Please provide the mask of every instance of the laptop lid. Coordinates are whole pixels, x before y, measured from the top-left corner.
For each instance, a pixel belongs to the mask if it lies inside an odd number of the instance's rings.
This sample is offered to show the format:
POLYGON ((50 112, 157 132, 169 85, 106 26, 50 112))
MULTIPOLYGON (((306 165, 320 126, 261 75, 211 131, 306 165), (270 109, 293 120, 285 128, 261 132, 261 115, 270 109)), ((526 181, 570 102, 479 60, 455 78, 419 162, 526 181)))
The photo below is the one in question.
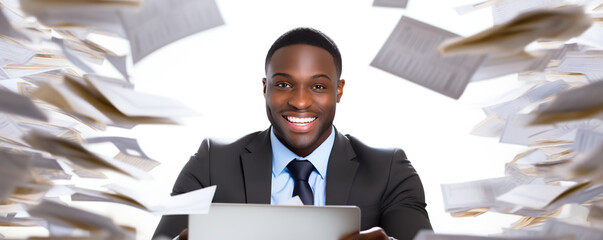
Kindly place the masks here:
POLYGON ((286 206, 280 205, 212 203, 208 214, 189 215, 189 240, 214 240, 237 239, 260 240, 280 240, 284 239, 295 240, 305 240, 309 239, 322 240, 335 240, 347 234, 360 230, 360 209, 355 206, 286 206))

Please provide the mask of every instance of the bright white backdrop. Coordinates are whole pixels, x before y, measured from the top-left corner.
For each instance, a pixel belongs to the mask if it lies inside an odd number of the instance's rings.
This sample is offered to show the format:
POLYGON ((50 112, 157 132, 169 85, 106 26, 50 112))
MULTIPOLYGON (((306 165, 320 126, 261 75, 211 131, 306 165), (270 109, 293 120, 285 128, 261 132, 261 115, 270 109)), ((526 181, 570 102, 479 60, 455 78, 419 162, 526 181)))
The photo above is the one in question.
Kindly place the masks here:
MULTIPOLYGON (((461 17, 451 8, 471 1, 464 0, 410 0, 407 9, 372 7, 372 0, 305 0, 301 1, 277 0, 218 0, 218 5, 226 24, 181 40, 161 49, 134 66, 132 74, 137 90, 176 98, 203 114, 197 118, 188 118, 182 126, 139 126, 126 134, 137 138, 148 155, 162 162, 161 166, 152 172, 157 178, 156 191, 168 194, 179 171, 205 137, 237 138, 250 132, 266 129, 269 125, 265 112, 261 81, 264 76, 264 60, 266 52, 274 40, 289 29, 301 26, 313 27, 326 33, 339 45, 343 58, 343 77, 346 81, 343 98, 337 109, 335 125, 341 132, 353 135, 375 147, 402 147, 421 176, 425 188, 430 218, 435 232, 487 234, 497 233, 519 218, 498 214, 486 214, 480 217, 455 219, 444 212, 440 184, 468 181, 503 176, 504 163, 510 161, 523 147, 501 144, 496 140, 469 135, 473 126, 486 117, 479 108, 496 102, 508 91, 520 85, 513 75, 489 81, 471 84, 459 100, 450 99, 405 80, 368 66, 400 18, 405 15, 466 36, 488 27, 492 24, 489 8, 461 17)), ((116 212, 121 222, 139 227, 139 239, 149 239, 159 218, 125 207, 109 207, 99 210, 116 212)))

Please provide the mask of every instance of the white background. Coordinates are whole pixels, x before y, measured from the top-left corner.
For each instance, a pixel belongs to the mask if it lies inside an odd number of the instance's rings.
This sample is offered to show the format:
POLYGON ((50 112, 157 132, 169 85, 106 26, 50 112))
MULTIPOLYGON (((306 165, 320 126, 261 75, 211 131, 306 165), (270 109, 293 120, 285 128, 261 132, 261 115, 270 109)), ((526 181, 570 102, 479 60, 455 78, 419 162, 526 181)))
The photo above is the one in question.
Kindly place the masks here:
MULTIPOLYGON (((526 147, 501 144, 497 140, 469 135, 473 126, 486 117, 480 108, 499 101, 505 93, 521 85, 514 76, 471 84, 459 100, 450 99, 398 77, 368 66, 403 14, 465 36, 489 27, 492 23, 490 9, 485 9, 460 17, 452 8, 472 1, 432 0, 410 0, 407 9, 372 7, 372 0, 310 0, 296 1, 274 0, 218 0, 218 5, 226 24, 194 35, 162 48, 135 65, 132 74, 137 90, 176 98, 201 113, 202 117, 188 118, 182 126, 139 126, 124 134, 138 139, 146 154, 164 163, 152 172, 157 178, 157 183, 145 183, 154 186, 155 191, 168 194, 177 174, 205 137, 237 138, 251 132, 263 130, 270 126, 266 116, 261 80, 264 76, 264 61, 266 52, 277 37, 295 27, 306 26, 321 30, 338 44, 343 58, 343 77, 346 81, 343 97, 338 107, 334 124, 341 132, 353 135, 373 147, 402 147, 423 180, 431 222, 436 232, 451 233, 494 234, 502 230, 519 217, 490 213, 474 218, 453 218, 444 212, 440 184, 462 182, 503 176, 504 164, 526 147)), ((121 206, 95 204, 88 208, 115 216, 118 222, 138 227, 140 239, 149 239, 159 219, 139 210, 121 206)))

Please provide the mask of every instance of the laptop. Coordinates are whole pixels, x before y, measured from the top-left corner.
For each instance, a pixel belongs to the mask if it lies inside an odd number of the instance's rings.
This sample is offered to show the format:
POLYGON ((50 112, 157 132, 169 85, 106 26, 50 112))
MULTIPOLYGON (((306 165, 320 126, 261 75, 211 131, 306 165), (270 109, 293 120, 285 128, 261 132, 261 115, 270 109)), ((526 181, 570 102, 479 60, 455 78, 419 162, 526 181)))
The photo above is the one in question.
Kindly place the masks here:
POLYGON ((236 239, 259 240, 306 240, 310 239, 319 240, 336 240, 343 236, 360 230, 360 209, 355 206, 286 206, 280 205, 212 203, 208 214, 189 215, 189 240, 219 240, 236 239))

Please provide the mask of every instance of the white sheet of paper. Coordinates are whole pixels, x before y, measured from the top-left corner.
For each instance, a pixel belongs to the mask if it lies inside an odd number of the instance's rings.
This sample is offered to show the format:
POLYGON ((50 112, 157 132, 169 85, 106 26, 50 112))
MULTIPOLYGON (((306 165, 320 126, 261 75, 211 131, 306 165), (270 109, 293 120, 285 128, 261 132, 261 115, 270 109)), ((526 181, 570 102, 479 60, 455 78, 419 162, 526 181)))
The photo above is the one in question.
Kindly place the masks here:
POLYGON ((374 6, 386 7, 401 8, 406 8, 408 1, 409 0, 374 0, 373 5, 374 6))
POLYGON ((550 203, 557 197, 570 188, 572 186, 555 186, 551 185, 531 184, 527 184, 525 185, 521 185, 514 188, 508 192, 496 197, 496 200, 505 202, 519 206, 532 208, 537 209, 541 209, 545 207, 550 203))
POLYGON ((492 114, 496 114, 501 117, 506 118, 511 114, 515 114, 519 112, 531 104, 544 99, 568 88, 569 86, 565 81, 561 80, 551 82, 547 82, 529 91, 525 94, 513 100, 506 102, 490 106, 483 108, 484 112, 488 115, 492 114))
POLYGON ((300 206, 302 206, 304 205, 299 196, 292 197, 292 198, 281 203, 280 205, 300 206))
POLYGON ((495 203, 495 198, 499 195, 513 188, 517 185, 511 178, 507 177, 487 179, 461 183, 447 184, 442 184, 441 186, 445 209, 447 212, 455 209, 464 208, 489 207, 495 203))
POLYGON ((97 90, 114 106, 122 113, 127 116, 162 117, 170 118, 175 117, 190 116, 194 116, 199 114, 178 101, 170 98, 138 92, 128 88, 124 88, 109 84, 103 81, 98 81, 94 79, 87 78, 87 82, 91 84, 97 90))
POLYGON ((61 108, 63 110, 77 113, 103 123, 109 123, 113 121, 110 118, 90 103, 78 96, 79 93, 75 93, 70 88, 63 84, 43 84, 31 95, 34 97, 43 100, 61 108))
POLYGON ((141 192, 134 189, 130 189, 116 184, 110 184, 105 186, 105 187, 118 193, 127 196, 145 206, 148 211, 156 215, 169 215, 192 214, 206 214, 209 210, 216 188, 216 186, 212 186, 173 196, 157 196, 157 194, 141 192))
POLYGON ((170 43, 190 35, 224 24, 215 0, 146 0, 143 5, 136 13, 126 12, 120 14, 120 20, 130 43, 133 60, 136 63, 154 51, 170 43))
POLYGON ((474 73, 484 59, 485 55, 471 56, 462 56, 448 57, 444 58, 437 49, 441 42, 448 38, 458 36, 455 34, 447 31, 407 17, 402 17, 382 48, 373 60, 370 65, 408 80, 452 98, 457 99, 461 96, 474 73))
POLYGON ((575 137, 576 130, 581 128, 588 129, 593 129, 601 125, 602 121, 595 119, 590 119, 562 122, 552 125, 529 125, 534 119, 536 115, 528 114, 513 114, 507 119, 507 123, 499 142, 523 145, 528 145, 534 143, 534 140, 551 139, 573 141, 575 137))
POLYGON ((576 39, 576 41, 582 43, 593 46, 598 47, 599 49, 603 48, 603 25, 599 24, 593 24, 591 27, 580 36, 576 39))
POLYGON ((109 142, 119 149, 119 153, 114 159, 120 160, 136 167, 144 170, 148 172, 161 163, 147 156, 141 148, 136 139, 121 137, 97 137, 95 138, 90 138, 86 139, 86 143, 91 144, 109 142))

